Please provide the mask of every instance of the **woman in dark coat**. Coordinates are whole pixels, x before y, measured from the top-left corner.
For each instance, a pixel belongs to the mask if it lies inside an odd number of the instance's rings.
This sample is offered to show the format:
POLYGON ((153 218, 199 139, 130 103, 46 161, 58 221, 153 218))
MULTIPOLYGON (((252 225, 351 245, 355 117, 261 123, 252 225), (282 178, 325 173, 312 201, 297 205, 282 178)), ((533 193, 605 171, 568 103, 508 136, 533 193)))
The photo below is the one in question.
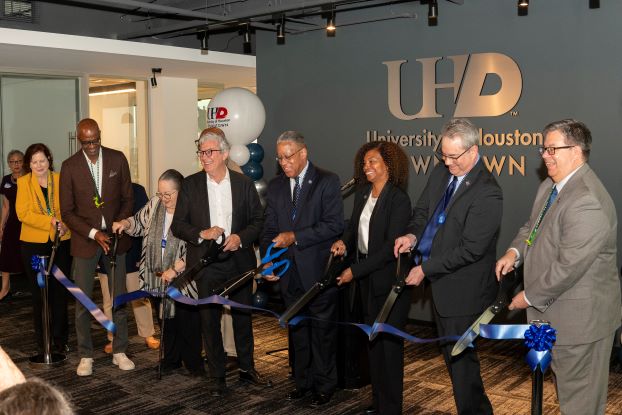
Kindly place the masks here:
MULTIPOLYGON (((400 147, 391 142, 370 142, 360 147, 355 158, 354 175, 358 182, 352 215, 348 227, 341 240, 335 242, 330 250, 336 255, 344 255, 347 251, 354 263, 339 276, 337 284, 342 285, 355 279, 360 284, 365 323, 372 324, 383 305, 395 281, 396 271, 396 260, 393 254, 394 240, 404 232, 411 214, 411 202, 406 192, 408 177, 408 158, 400 147)), ((370 371, 372 387, 372 403, 366 412, 387 415, 402 414, 403 367, 404 344, 401 338, 380 332, 374 340, 368 343, 370 371)), ((402 330, 406 322, 411 300, 411 289, 405 289, 396 301, 386 323, 402 330)))
POLYGON ((0 187, 0 193, 2 196, 2 211, 0 227, 0 237, 1 241, 0 254, 0 270, 2 274, 2 287, 0 293, 0 301, 6 298, 10 297, 10 273, 23 273, 19 239, 20 241, 21 224, 17 216, 15 208, 15 204, 17 193, 17 179, 23 175, 23 168, 24 154, 18 150, 11 150, 8 155, 7 160, 11 173, 3 177, 0 187))

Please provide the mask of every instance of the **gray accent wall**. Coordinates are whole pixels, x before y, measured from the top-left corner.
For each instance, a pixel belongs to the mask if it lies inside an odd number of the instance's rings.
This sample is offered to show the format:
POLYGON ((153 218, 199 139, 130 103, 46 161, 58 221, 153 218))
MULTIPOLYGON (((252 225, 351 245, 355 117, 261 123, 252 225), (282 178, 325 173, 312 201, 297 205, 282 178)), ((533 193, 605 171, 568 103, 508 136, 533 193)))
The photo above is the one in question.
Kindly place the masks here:
MULTIPOLYGON (((590 164, 610 191, 618 209, 622 209, 622 140, 622 33, 619 22, 622 12, 622 2, 602 2, 601 9, 589 10, 587 0, 552 0, 531 4, 528 16, 518 17, 514 1, 482 0, 460 6, 444 1, 440 1, 439 26, 427 27, 427 7, 416 3, 410 8, 418 13, 418 19, 403 19, 338 28, 336 38, 327 38, 322 31, 286 37, 286 45, 277 45, 273 33, 260 33, 257 40, 257 77, 258 93, 267 110, 266 126, 259 140, 266 150, 265 177, 268 181, 274 174, 275 139, 282 130, 295 129, 306 135, 312 162, 336 172, 345 183, 352 175, 352 161, 356 151, 366 140, 366 131, 376 130, 379 135, 420 135, 424 129, 437 134, 454 112, 453 90, 437 89, 437 110, 444 117, 402 121, 389 112, 387 101, 387 68, 382 61, 408 60, 401 68, 401 94, 403 112, 415 114, 421 106, 421 64, 415 59, 492 52, 505 54, 518 63, 522 76, 522 96, 511 112, 498 116, 471 118, 474 123, 489 133, 538 133, 550 121, 571 117, 584 121, 592 131, 594 141, 590 164)), ((481 146, 480 153, 488 158, 507 156, 498 180, 504 191, 504 218, 498 250, 503 252, 519 227, 527 218, 542 170, 537 145, 481 146), (515 166, 513 176, 508 171, 510 155, 518 163, 524 157, 524 177, 515 166)), ((426 174, 416 174, 411 163, 410 194, 414 202, 425 185, 426 174)), ((437 82, 451 82, 454 78, 452 61, 444 59, 437 64, 437 82)), ((431 156, 431 147, 405 146, 408 156, 431 156)), ((489 75, 483 93, 493 93, 500 87, 498 77, 489 75)), ((351 202, 347 200, 345 217, 349 217, 351 202)))

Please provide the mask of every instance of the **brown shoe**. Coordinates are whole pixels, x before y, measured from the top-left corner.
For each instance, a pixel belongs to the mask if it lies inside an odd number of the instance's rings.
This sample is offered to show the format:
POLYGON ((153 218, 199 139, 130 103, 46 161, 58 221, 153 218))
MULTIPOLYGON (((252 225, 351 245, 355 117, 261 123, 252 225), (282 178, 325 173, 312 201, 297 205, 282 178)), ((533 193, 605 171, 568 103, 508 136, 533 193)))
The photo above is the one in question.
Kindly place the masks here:
POLYGON ((145 338, 145 342, 148 348, 153 349, 158 349, 160 346, 160 341, 156 339, 152 336, 148 336, 150 337, 145 338))
POLYGON ((113 349, 112 344, 112 342, 108 342, 104 348, 104 352, 108 354, 111 354, 113 349))

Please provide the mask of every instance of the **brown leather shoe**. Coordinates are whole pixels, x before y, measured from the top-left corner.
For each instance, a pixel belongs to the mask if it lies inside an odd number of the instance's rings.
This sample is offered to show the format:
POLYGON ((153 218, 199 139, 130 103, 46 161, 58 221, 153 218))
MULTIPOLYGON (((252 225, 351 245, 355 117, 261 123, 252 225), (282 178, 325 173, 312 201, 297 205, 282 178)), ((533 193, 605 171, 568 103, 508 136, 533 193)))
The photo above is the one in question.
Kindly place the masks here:
POLYGON ((158 349, 160 346, 160 341, 153 337, 154 336, 150 336, 146 338, 145 337, 145 342, 148 348, 153 349, 158 349))

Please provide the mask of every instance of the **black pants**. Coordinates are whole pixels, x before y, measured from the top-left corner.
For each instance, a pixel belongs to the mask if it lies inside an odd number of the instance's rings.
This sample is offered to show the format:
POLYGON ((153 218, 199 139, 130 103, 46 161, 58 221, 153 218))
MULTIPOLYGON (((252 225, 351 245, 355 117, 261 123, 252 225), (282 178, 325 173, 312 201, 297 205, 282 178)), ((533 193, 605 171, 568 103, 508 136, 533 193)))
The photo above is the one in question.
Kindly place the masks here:
MULTIPOLYGON (((385 415, 401 414, 403 401, 404 346, 404 340, 399 337, 385 333, 379 333, 374 340, 368 343, 370 374, 372 389, 372 406, 381 414, 385 415)), ((367 277, 361 280, 361 293, 365 310, 365 322, 371 326, 384 304, 389 293, 378 294, 370 291, 371 282, 367 277)), ((407 321, 412 298, 412 288, 406 287, 395 302, 386 323, 402 331, 407 321)))
MULTIPOLYGON (((221 331, 221 321, 223 306, 215 304, 199 306, 200 311, 202 330, 208 364, 209 376, 215 378, 225 378, 225 354, 221 331)), ((252 316, 251 311, 232 307, 231 311, 237 357, 240 370, 248 371, 254 368, 254 341, 252 327, 252 316)), ((223 262, 211 265, 201 271, 199 275, 198 288, 200 298, 205 298, 211 295, 212 290, 233 277, 238 273, 233 257, 223 262)), ((247 305, 252 305, 252 281, 249 282, 232 293, 229 297, 232 301, 247 305)))
MULTIPOLYGON (((162 337, 163 341, 163 365, 167 365, 176 366, 182 363, 190 372, 196 372, 204 369, 203 360, 201 356, 202 347, 201 338, 201 323, 199 311, 197 307, 175 302, 175 314, 173 318, 167 318, 164 324, 162 337)), ((160 309, 161 300, 157 298, 154 302, 157 311, 160 309)), ((169 302, 174 300, 168 299, 169 302)))
MULTIPOLYGON (((337 324, 311 319, 306 319, 289 328, 294 354, 294 368, 293 373, 297 388, 304 389, 311 389, 317 393, 332 394, 337 386, 337 367, 336 363, 337 345, 337 324)), ((299 314, 327 321, 335 321, 337 314, 337 288, 329 288, 314 298, 299 314)), ((282 293, 286 306, 290 306, 305 292, 297 272, 295 264, 292 263, 288 272, 288 279, 281 284, 282 293)))
MULTIPOLYGON (((458 415, 485 415, 493 413, 491 403, 486 395, 481 377, 479 359, 475 348, 468 348, 458 356, 450 356, 455 342, 442 342, 440 346, 451 379, 458 415)), ((435 309, 434 313, 439 336, 461 336, 480 315, 449 317, 441 317, 435 309)))
MULTIPOLYGON (((32 267, 31 261, 33 256, 41 255, 50 257, 52 250, 52 242, 42 243, 34 243, 21 241, 21 254, 25 272, 27 276, 32 297, 34 329, 39 352, 43 350, 42 300, 41 289, 37 283, 37 272, 32 267)), ((52 344, 58 347, 67 344, 68 338, 67 290, 51 274, 48 279, 48 303, 49 307, 52 344)), ((60 242, 55 257, 54 263, 69 279, 71 269, 70 240, 60 242)))

